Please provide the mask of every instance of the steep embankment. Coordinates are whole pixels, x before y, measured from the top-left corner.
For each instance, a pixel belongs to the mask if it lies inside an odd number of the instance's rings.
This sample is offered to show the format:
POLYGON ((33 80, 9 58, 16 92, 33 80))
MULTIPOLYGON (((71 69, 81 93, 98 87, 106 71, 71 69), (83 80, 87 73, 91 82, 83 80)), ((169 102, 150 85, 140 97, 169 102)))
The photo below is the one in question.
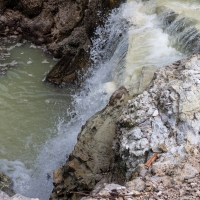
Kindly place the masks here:
POLYGON ((22 0, 8 1, 4 0, 0 2, 0 10, 1 14, 0 21, 0 33, 3 37, 9 34, 19 35, 23 38, 33 42, 38 45, 46 45, 48 51, 52 53, 54 57, 59 58, 63 57, 47 76, 46 80, 59 85, 63 82, 69 82, 71 83, 77 80, 77 71, 81 71, 85 69, 89 66, 89 57, 88 52, 91 41, 90 39, 96 27, 103 22, 103 16, 111 9, 119 4, 119 1, 114 1, 108 0, 104 1, 100 0, 80 0, 76 1, 70 0, 71 1, 60 0, 56 1, 48 0, 22 0))
MULTIPOLYGON (((129 92, 132 96, 124 108, 109 104, 103 111, 98 113, 88 121, 79 134, 77 145, 66 163, 54 173, 54 189, 51 196, 52 200, 61 199, 81 199, 81 192, 87 196, 90 191, 89 199, 100 199, 119 198, 142 199, 146 198, 159 199, 191 199, 198 199, 200 191, 198 186, 200 169, 199 160, 199 143, 200 139, 199 118, 200 107, 199 100, 199 80, 200 54, 173 63, 156 71, 150 85, 146 88, 151 77, 147 68, 155 69, 170 60, 173 55, 178 54, 182 57, 197 51, 199 47, 199 36, 198 21, 194 20, 187 12, 180 12, 171 10, 171 6, 159 4, 158 1, 150 1, 143 5, 136 3, 134 8, 138 6, 134 11, 135 15, 129 15, 133 24, 129 30, 129 46, 123 71, 124 84, 130 87, 129 92), (119 109, 117 114, 122 113, 111 121, 115 123, 113 130, 105 131, 111 125, 106 123, 107 117, 111 118, 115 108, 119 109), (144 166, 151 156, 158 159, 152 165, 144 166), (127 181, 124 187, 112 184, 103 185, 112 182, 122 184, 127 181), (99 144, 94 142, 97 134, 101 139, 99 144), (97 162, 98 155, 102 161, 103 153, 105 158, 104 162, 97 162), (112 134, 113 142, 105 139, 112 134), (109 148, 98 148, 102 144, 109 146, 109 148), (104 122, 98 120, 103 116, 104 122)), ((185 6, 178 2, 174 4, 181 5, 179 9, 185 10, 185 6)), ((190 12, 196 5, 190 5, 190 12)))
POLYGON ((123 96, 120 89, 111 97, 109 105, 103 110, 88 120, 78 137, 78 141, 66 164, 61 168, 55 171, 54 176, 54 183, 55 187, 52 194, 51 199, 61 199, 76 198, 81 195, 76 193, 76 191, 89 191, 96 186, 90 198, 96 199, 101 198, 105 199, 112 196, 121 197, 126 196, 131 198, 136 197, 140 199, 145 197, 170 199, 175 198, 180 198, 190 199, 190 195, 198 199, 200 191, 198 186, 200 169, 199 161, 200 151, 199 147, 200 141, 200 120, 199 116, 200 110, 200 86, 199 82, 200 54, 196 54, 186 59, 181 60, 156 71, 149 87, 141 94, 129 100, 122 110, 122 106, 124 102, 123 96), (143 165, 154 153, 158 153, 158 159, 149 167, 143 165), (108 183, 114 181, 116 183, 123 182, 125 178, 131 182, 126 183, 126 187, 111 184, 106 186, 104 183, 108 183), (121 98, 122 104, 117 103, 121 98), (117 116, 121 111, 121 117, 117 116))

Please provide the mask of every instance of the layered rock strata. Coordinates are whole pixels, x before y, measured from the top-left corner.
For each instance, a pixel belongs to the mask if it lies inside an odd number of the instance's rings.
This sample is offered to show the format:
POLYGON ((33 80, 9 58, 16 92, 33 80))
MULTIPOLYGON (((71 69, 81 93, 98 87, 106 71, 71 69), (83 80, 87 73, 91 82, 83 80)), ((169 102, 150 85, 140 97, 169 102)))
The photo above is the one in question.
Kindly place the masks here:
POLYGON ((88 54, 89 46, 91 43, 90 39, 96 26, 103 23, 103 16, 111 9, 119 4, 119 1, 115 0, 104 0, 106 1, 98 0, 76 0, 78 1, 70 0, 69 1, 61 0, 56 1, 50 0, 16 0, 12 1, 2 0, 0 3, 0 10, 1 14, 0 19, 0 35, 5 36, 10 34, 19 35, 23 38, 31 41, 37 45, 46 45, 48 51, 52 53, 54 57, 59 58, 63 57, 61 61, 55 66, 47 76, 46 80, 60 85, 63 82, 74 82, 77 78, 77 71, 81 71, 85 69, 89 66, 88 54))

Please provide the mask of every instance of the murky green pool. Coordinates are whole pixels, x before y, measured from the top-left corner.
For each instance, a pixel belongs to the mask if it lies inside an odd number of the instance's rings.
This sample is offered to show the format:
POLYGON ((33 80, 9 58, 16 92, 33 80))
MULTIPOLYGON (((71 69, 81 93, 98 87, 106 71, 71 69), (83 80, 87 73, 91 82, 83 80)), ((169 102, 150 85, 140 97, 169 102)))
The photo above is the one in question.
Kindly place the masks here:
POLYGON ((26 169, 31 171, 34 167, 36 158, 43 147, 44 143, 52 138, 57 136, 58 132, 58 125, 62 119, 65 114, 65 120, 67 120, 66 111, 69 107, 71 100, 70 89, 66 88, 62 89, 49 84, 43 81, 45 75, 56 62, 50 55, 44 53, 41 49, 34 46, 27 42, 22 44, 18 43, 12 44, 12 42, 3 47, 4 56, 1 56, 0 65, 0 170, 11 176, 15 182, 16 186, 19 174, 26 169), (20 171, 20 167, 25 169, 20 171))

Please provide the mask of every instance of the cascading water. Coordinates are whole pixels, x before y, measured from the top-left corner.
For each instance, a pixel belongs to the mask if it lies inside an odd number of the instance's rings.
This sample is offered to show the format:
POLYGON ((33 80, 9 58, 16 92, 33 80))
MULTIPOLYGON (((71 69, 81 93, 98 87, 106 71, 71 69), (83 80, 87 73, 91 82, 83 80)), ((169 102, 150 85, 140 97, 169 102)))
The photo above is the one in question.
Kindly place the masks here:
MULTIPOLYGON (((71 105, 65 104, 61 109, 66 111, 56 119, 57 126, 52 130, 44 129, 46 135, 50 135, 43 144, 31 144, 37 156, 31 157, 32 152, 29 152, 30 160, 15 156, 15 158, 7 156, 7 158, 0 160, 0 166, 1 170, 10 176, 14 182, 14 188, 17 192, 30 197, 38 197, 42 200, 47 200, 53 187, 52 182, 52 171, 64 163, 76 142, 76 138, 86 120, 106 105, 111 94, 116 88, 123 84, 131 90, 135 87, 138 93, 140 91, 138 82, 138 78, 144 69, 152 75, 156 68, 164 66, 193 52, 189 46, 195 44, 198 48, 198 20, 194 8, 199 8, 200 4, 196 1, 183 0, 171 1, 158 0, 142 1, 130 0, 119 8, 112 11, 107 20, 105 26, 97 28, 95 36, 93 39, 93 46, 91 49, 91 58, 93 61, 93 65, 86 74, 87 78, 82 85, 75 93, 71 95, 72 101, 71 105), (187 31, 191 33, 189 38, 184 36, 187 31), (190 31, 191 25, 196 31, 190 31), (186 9, 188 14, 183 13, 186 9), (185 23, 185 19, 190 23, 185 23), (181 27, 181 30, 175 27, 181 27), (38 150, 35 149, 39 146, 38 150)), ((29 142, 34 138, 32 134, 25 142, 24 146, 29 146, 29 142)), ((6 152, 7 148, 1 145, 0 152, 6 152)), ((52 102, 51 98, 47 98, 45 103, 52 102)), ((35 121, 36 125, 40 126, 39 122, 35 121)), ((25 152, 26 150, 21 150, 21 155, 25 152)), ((150 74, 146 85, 150 81, 150 74)), ((51 123, 55 119, 49 119, 51 123)), ((31 101, 31 94, 28 100, 31 101)), ((32 113, 27 114, 32 116, 32 113)), ((22 90, 24 85, 21 86, 22 90)), ((36 115, 37 118, 41 117, 36 115)))

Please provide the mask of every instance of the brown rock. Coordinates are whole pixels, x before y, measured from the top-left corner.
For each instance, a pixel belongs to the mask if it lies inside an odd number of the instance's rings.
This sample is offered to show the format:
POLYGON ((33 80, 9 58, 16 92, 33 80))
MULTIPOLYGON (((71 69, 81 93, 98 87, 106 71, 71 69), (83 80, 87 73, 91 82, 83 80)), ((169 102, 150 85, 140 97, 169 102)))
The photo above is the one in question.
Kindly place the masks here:
POLYGON ((62 179, 62 171, 59 167, 56 171, 55 169, 53 176, 54 174, 54 185, 56 185, 60 183, 61 183, 62 179))
MULTIPOLYGON (((116 162, 118 168, 120 168, 119 163, 115 158, 115 152, 113 148, 113 140, 116 135, 116 125, 115 120, 122 108, 122 105, 126 102, 125 98, 121 105, 113 106, 108 106, 104 109, 89 119, 83 127, 81 132, 79 133, 78 138, 77 144, 75 146, 73 151, 70 155, 68 160, 64 166, 60 169, 58 169, 59 174, 62 173, 63 181, 54 187, 52 195, 56 199, 64 197, 70 198, 70 191, 79 191, 92 190, 97 183, 103 179, 109 182, 114 179, 115 180, 121 176, 118 169, 118 173, 116 175, 114 169, 115 165, 114 162, 116 162), (114 173, 111 176, 111 170, 114 173), (57 197, 54 195, 57 194, 57 197)), ((57 170, 53 181, 55 182, 58 176, 57 170)))
POLYGON ((88 51, 91 44, 90 39, 96 27, 103 22, 103 16, 112 8, 118 5, 120 1, 118 0, 80 0, 76 1, 72 0, 67 1, 63 0, 56 1, 50 0, 46 1, 42 0, 2 0, 0 3, 0 11, 3 13, 0 20, 1 35, 14 34, 22 33, 22 37, 38 45, 46 44, 49 51, 57 58, 62 58, 62 60, 52 68, 46 79, 48 81, 56 84, 69 83, 78 83, 82 79, 77 74, 81 72, 83 74, 90 64, 88 51), (6 33, 5 29, 6 25, 8 28, 6 33))
POLYGON ((41 12, 43 4, 43 0, 20 0, 19 2, 19 6, 23 13, 28 16, 31 17, 38 15, 41 12))
POLYGON ((119 101, 123 100, 125 95, 126 93, 127 95, 127 89, 123 86, 121 86, 118 90, 114 92, 110 98, 109 103, 109 105, 113 105, 112 106, 118 102, 119 101))

